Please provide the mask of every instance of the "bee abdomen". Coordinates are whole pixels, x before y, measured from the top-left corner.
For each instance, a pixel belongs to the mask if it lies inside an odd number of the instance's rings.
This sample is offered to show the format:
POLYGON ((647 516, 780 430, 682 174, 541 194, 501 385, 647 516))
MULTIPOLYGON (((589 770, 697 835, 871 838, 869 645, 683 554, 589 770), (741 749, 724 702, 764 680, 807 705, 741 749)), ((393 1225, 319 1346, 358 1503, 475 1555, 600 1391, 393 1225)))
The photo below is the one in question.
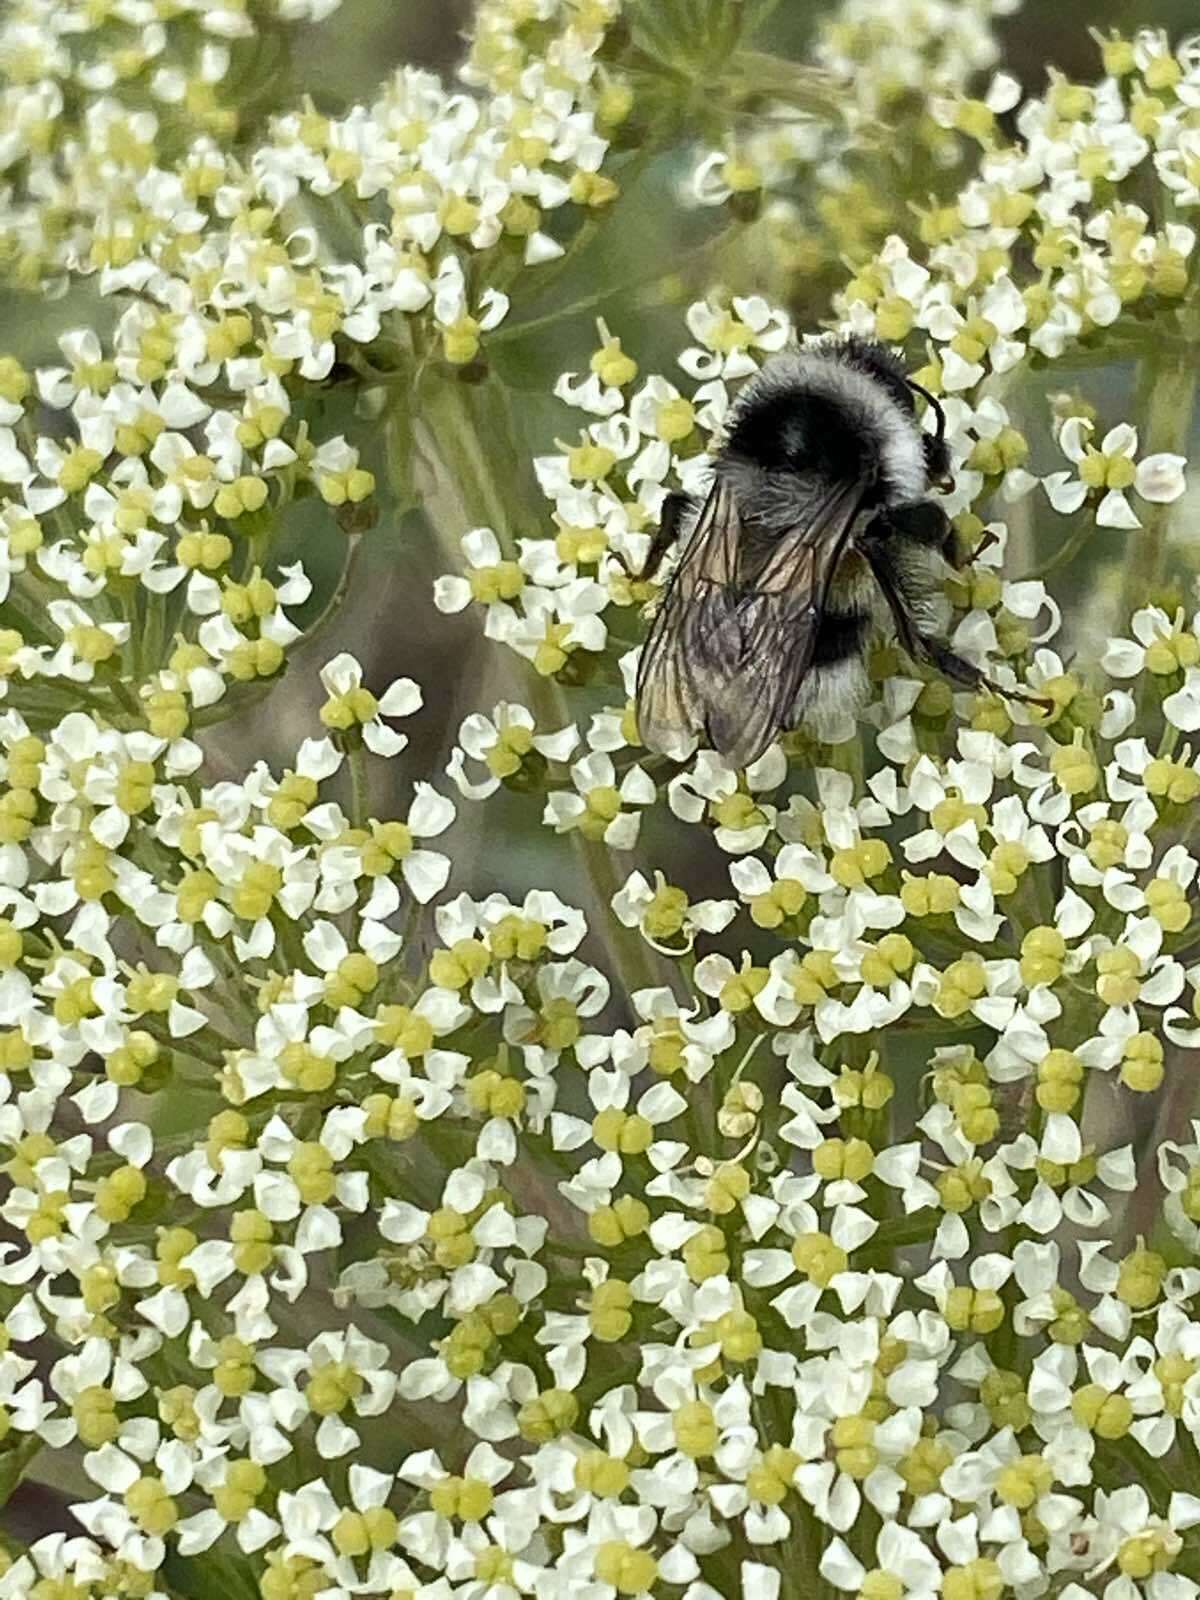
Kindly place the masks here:
POLYGON ((816 639, 812 661, 815 667, 833 666, 862 653, 872 619, 865 613, 854 611, 843 613, 827 613, 822 617, 816 639))

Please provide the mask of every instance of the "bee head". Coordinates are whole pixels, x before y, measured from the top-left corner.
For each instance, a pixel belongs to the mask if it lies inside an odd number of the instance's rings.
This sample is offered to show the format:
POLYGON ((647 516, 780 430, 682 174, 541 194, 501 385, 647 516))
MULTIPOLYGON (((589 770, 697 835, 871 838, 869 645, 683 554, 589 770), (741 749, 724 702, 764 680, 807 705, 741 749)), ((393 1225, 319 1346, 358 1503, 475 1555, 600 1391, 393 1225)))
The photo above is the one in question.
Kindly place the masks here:
POLYGON ((934 487, 944 491, 952 486, 950 452, 944 440, 927 433, 923 436, 922 444, 928 481, 934 487))
POLYGON ((950 451, 945 439, 945 415, 941 405, 935 396, 914 381, 910 377, 907 382, 910 389, 924 398, 936 416, 936 430, 934 434, 923 432, 922 445, 928 481, 934 488, 945 489, 952 487, 950 464, 950 451))
POLYGON ((950 454, 945 438, 946 421, 943 409, 936 397, 908 376, 900 355, 881 342, 851 335, 830 347, 832 355, 846 364, 867 373, 892 396, 897 405, 915 419, 916 407, 914 395, 920 395, 936 419, 936 431, 932 434, 922 431, 921 441, 927 483, 932 487, 947 489, 951 487, 950 454))

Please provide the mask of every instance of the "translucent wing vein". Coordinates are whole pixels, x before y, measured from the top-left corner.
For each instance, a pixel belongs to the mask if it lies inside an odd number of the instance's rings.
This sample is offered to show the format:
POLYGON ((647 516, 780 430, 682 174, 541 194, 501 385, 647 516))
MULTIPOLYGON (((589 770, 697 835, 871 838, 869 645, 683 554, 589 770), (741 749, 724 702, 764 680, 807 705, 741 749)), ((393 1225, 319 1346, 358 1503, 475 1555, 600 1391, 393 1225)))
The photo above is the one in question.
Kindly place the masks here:
POLYGON ((862 484, 816 485, 806 515, 765 549, 751 553, 732 490, 719 479, 704 505, 654 622, 641 659, 637 686, 639 731, 648 748, 679 759, 697 736, 705 737, 733 766, 748 766, 786 726, 801 684, 811 664, 830 583, 845 550, 862 498, 862 484))

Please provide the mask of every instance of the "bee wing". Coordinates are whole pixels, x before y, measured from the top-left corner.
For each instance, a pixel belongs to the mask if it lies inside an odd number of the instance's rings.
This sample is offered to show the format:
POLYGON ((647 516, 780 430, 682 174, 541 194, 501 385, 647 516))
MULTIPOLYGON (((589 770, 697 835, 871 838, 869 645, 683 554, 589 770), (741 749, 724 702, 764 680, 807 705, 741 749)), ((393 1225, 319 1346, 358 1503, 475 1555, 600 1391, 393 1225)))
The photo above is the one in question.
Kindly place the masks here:
POLYGON ((775 541, 750 586, 737 584, 738 543, 743 531, 732 492, 720 482, 709 497, 653 626, 638 671, 638 719, 641 736, 649 747, 675 756, 695 733, 706 732, 716 749, 734 766, 747 766, 762 753, 787 722, 803 677, 811 664, 829 585, 848 541, 865 489, 860 483, 815 486, 811 505, 801 521, 775 541))
POLYGON ((701 511, 654 619, 640 658, 636 685, 638 730, 646 747, 672 757, 683 755, 696 734, 704 729, 706 700, 700 674, 710 649, 706 639, 711 596, 736 583, 738 547, 742 526, 733 494, 728 485, 718 479, 701 511))
POLYGON ((822 485, 805 519, 779 538, 749 592, 713 597, 712 606, 724 647, 716 653, 723 670, 710 676, 705 727, 714 747, 733 767, 746 767, 756 760, 788 724, 800 687, 811 666, 832 578, 844 553, 863 498, 864 484, 822 485))

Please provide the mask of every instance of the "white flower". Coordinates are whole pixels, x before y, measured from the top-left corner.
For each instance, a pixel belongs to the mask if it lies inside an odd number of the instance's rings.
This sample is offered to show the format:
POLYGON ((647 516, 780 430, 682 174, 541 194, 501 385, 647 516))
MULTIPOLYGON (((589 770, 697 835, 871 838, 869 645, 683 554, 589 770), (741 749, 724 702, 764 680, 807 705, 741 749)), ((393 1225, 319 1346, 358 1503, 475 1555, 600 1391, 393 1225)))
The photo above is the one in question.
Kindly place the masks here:
MULTIPOLYGON (((375 702, 374 714, 361 723, 363 738, 369 749, 376 754, 387 757, 396 755, 408 745, 408 737, 384 726, 381 718, 407 717, 415 713, 423 703, 421 688, 411 679, 401 678, 394 681, 375 702)), ((346 701, 362 690, 362 667, 355 657, 348 653, 342 653, 328 662, 320 671, 320 680, 331 699, 346 701)))
POLYGON ((439 610, 446 613, 460 612, 476 597, 490 596, 484 603, 494 606, 517 597, 525 582, 517 563, 505 559, 496 535, 489 528, 477 528, 462 536, 461 548, 472 573, 472 579, 450 576, 439 577, 435 582, 434 599, 439 610))
POLYGON ((1185 471, 1187 463, 1186 457, 1168 452, 1160 452, 1142 459, 1138 464, 1135 481, 1136 490, 1143 499, 1153 503, 1173 503, 1185 493, 1187 485, 1185 471))
POLYGON ((610 849, 632 849, 637 842, 640 823, 640 813, 627 808, 652 806, 658 796, 654 782, 640 766, 630 767, 617 786, 617 776, 611 757, 595 750, 572 765, 570 775, 576 794, 560 790, 548 794, 543 821, 558 833, 565 833, 577 828, 587 837, 599 837, 610 849))
POLYGON ((719 377, 733 379, 745 377, 757 370, 758 362, 751 352, 756 350, 768 355, 784 349, 791 335, 791 326, 786 314, 773 308, 760 296, 734 297, 730 309, 723 310, 706 301, 697 302, 690 306, 686 318, 688 328, 700 347, 688 348, 680 357, 680 365, 689 376, 704 381, 719 377))
MULTIPOLYGON (((894 1576, 904 1586, 900 1592, 905 1600, 933 1600, 940 1590, 941 1569, 937 1559, 914 1531, 890 1521, 885 1522, 875 1541, 876 1569, 894 1576)), ((835 1537, 827 1545, 821 1558, 820 1569, 822 1576, 836 1588, 859 1594, 868 1572, 840 1538, 835 1537)))
POLYGON ((994 372, 1003 373, 1016 365, 1024 353, 1024 342, 1012 336, 1025 326, 1027 315, 1023 297, 1006 273, 997 278, 978 299, 970 298, 964 313, 947 300, 939 301, 931 293, 922 309, 922 319, 934 338, 947 345, 941 353, 944 390, 950 394, 973 388, 983 376, 986 369, 981 360, 972 360, 958 353, 951 341, 965 341, 968 348, 979 345, 994 372), (985 345, 970 337, 971 326, 981 319, 993 342, 985 345))
POLYGON ((479 332, 490 332, 502 323, 507 315, 510 303, 507 295, 492 287, 484 289, 475 308, 475 314, 471 314, 463 268, 459 256, 449 253, 443 260, 433 286, 435 319, 443 329, 452 330, 469 316, 479 332))
POLYGON ((578 744, 579 734, 573 723, 552 734, 536 734, 533 714, 523 705, 502 702, 495 707, 490 718, 480 713, 472 713, 462 723, 459 732, 460 745, 455 747, 446 771, 464 798, 483 800, 496 792, 504 781, 520 771, 526 757, 531 751, 549 761, 562 762, 569 760, 578 744), (485 765, 488 775, 474 782, 468 775, 465 764, 468 759, 485 765))
POLYGON ((634 871, 612 898, 613 911, 622 925, 630 928, 639 927, 649 943, 677 954, 680 943, 684 949, 690 949, 698 933, 719 933, 733 920, 737 910, 736 903, 729 900, 705 900, 693 903, 676 890, 672 890, 661 872, 656 873, 653 888, 642 873, 634 871), (647 912, 659 911, 652 928, 647 921, 647 912), (662 898, 664 890, 669 891, 666 905, 662 898))
POLYGON ((1094 425, 1085 417, 1071 416, 1063 423, 1058 436, 1059 446, 1071 462, 1087 464, 1077 477, 1068 472, 1051 473, 1042 481, 1054 509, 1067 514, 1079 509, 1090 494, 1105 490, 1094 515, 1099 526, 1133 529, 1142 526, 1126 497, 1125 489, 1132 486, 1144 500, 1167 504, 1179 498, 1186 490, 1185 457, 1160 452, 1134 464, 1138 443, 1137 429, 1123 423, 1107 431, 1098 450, 1087 442, 1094 425))

